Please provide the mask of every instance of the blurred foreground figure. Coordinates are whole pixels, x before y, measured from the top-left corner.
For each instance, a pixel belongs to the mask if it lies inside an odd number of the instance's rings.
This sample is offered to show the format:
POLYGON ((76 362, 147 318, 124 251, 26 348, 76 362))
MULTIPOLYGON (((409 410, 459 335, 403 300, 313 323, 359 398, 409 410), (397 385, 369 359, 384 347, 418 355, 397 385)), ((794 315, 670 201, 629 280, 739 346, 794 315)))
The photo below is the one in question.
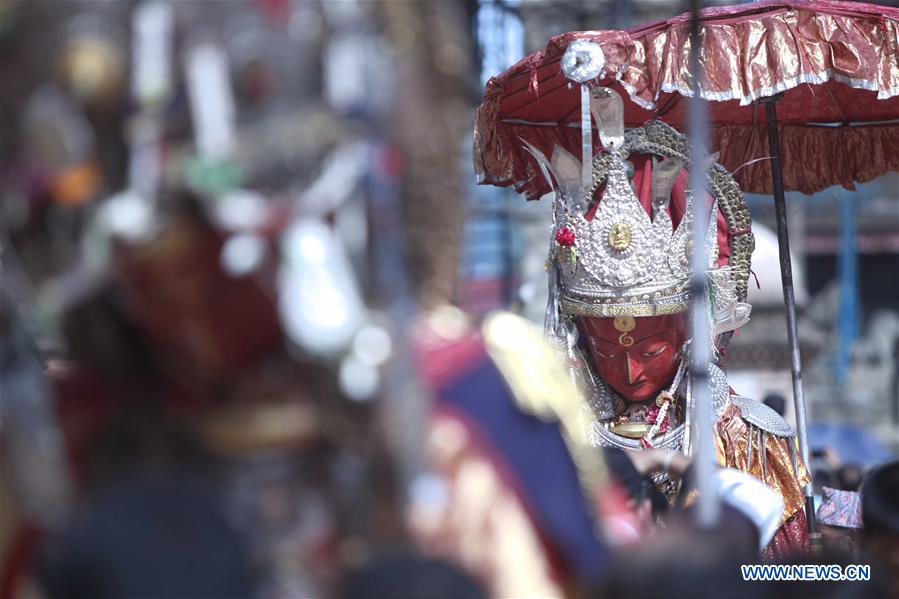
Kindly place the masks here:
POLYGON ((873 572, 879 570, 886 583, 887 595, 891 597, 899 596, 899 461, 894 461, 876 468, 865 477, 861 488, 863 529, 861 535, 861 545, 865 555, 871 560, 873 572))
POLYGON ((59 543, 50 547, 43 578, 44 587, 49 597, 88 597, 112 599, 122 597, 226 597, 243 598, 252 595, 253 583, 249 551, 241 538, 225 519, 215 493, 199 484, 196 476, 188 473, 181 476, 165 475, 147 476, 135 475, 107 488, 90 502, 76 524, 59 543))
POLYGON ((722 512, 721 525, 712 531, 697 531, 688 518, 682 517, 672 522, 649 542, 626 548, 616 555, 608 577, 591 596, 641 598, 666 597, 762 597, 758 584, 744 582, 741 578, 739 564, 752 562, 751 557, 756 548, 752 540, 754 533, 751 524, 737 511, 725 506, 722 512))
MULTIPOLYGON (((221 263, 223 238, 189 197, 180 197, 161 215, 159 232, 147 241, 118 244, 105 283, 67 301, 62 323, 69 353, 50 370, 59 393, 56 407, 77 492, 68 526, 48 530, 38 552, 37 577, 48 597, 267 597, 327 596, 335 593, 347 569, 365 562, 378 548, 404 545, 397 501, 397 481, 373 425, 372 404, 347 400, 333 362, 314 356, 298 343, 288 348, 274 290, 274 258, 270 256, 252 277, 227 275, 221 263)), ((318 239, 292 230, 286 236, 304 249, 318 239)), ((310 316, 307 304, 292 305, 292 323, 310 316)), ((331 304, 346 298, 329 296, 331 304)))
POLYGON ((379 599, 387 597, 402 597, 408 599, 455 599, 463 597, 467 599, 480 599, 486 596, 480 584, 458 566, 442 560, 426 558, 414 551, 392 551, 378 556, 370 560, 363 566, 350 572, 339 589, 338 596, 342 599, 379 599))
MULTIPOLYGON (((745 302, 753 240, 749 213, 742 194, 730 173, 709 156, 704 164, 689 164, 690 148, 685 136, 658 120, 624 133, 621 99, 613 89, 597 87, 583 93, 584 108, 594 113, 602 146, 587 166, 559 145, 551 145, 551 158, 526 143, 536 163, 530 169, 536 178, 541 172, 555 193, 552 237, 547 264, 550 278, 550 297, 545 328, 588 399, 583 432, 594 445, 631 450, 658 448, 672 453, 651 474, 656 487, 671 500, 677 496, 681 481, 669 471, 678 453, 690 457, 695 450, 694 413, 690 359, 691 254, 698 251, 704 256, 715 363, 708 365, 717 459, 722 466, 748 472, 777 492, 783 503, 779 530, 764 553, 770 558, 808 549, 808 535, 802 489, 810 477, 796 450, 794 429, 771 407, 733 393, 719 363, 731 334, 749 320, 750 306, 745 302), (706 247, 693 246, 693 202, 705 202, 711 208, 706 247), (703 169, 710 193, 688 189, 689 169, 703 169)), ((563 65, 563 69, 590 69, 589 62, 563 65)))
POLYGON ((529 322, 505 312, 492 315, 479 327, 473 326, 459 311, 443 307, 416 326, 415 341, 420 372, 436 398, 428 427, 426 452, 429 470, 412 488, 411 527, 423 550, 455 560, 482 581, 492 597, 578 595, 595 586, 607 572, 611 553, 609 543, 634 542, 643 530, 637 516, 626 505, 626 491, 608 472, 601 453, 590 446, 580 432, 580 395, 554 357, 554 353, 529 322))
POLYGON ((0 470, 4 474, 0 483, 0 584, 0 597, 6 598, 16 594, 25 595, 34 592, 33 570, 35 553, 42 531, 60 531, 67 525, 73 508, 74 491, 55 405, 56 396, 44 371, 40 353, 29 336, 12 298, 15 278, 7 267, 4 252, 0 249, 4 261, 0 269, 4 282, 0 297, 0 470))

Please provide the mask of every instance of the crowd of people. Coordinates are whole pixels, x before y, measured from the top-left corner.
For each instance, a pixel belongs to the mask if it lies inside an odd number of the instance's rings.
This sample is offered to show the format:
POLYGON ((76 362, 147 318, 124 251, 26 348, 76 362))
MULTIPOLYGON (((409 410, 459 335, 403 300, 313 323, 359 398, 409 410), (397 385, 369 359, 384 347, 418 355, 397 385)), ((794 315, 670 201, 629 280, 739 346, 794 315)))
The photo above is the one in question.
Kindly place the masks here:
MULTIPOLYGON (((277 352, 258 367, 239 375, 232 388, 242 389, 225 404, 234 417, 218 417, 186 402, 171 379, 146 366, 165 355, 117 314, 113 303, 98 302, 89 328, 75 327, 72 340, 79 347, 95 347, 97 331, 133 346, 113 353, 131 367, 126 381, 102 374, 103 363, 81 354, 53 361, 49 369, 60 414, 78 414, 63 418, 67 459, 79 497, 65 526, 42 531, 39 542, 7 547, 4 575, 16 564, 19 578, 4 581, 4 590, 38 589, 42 597, 247 597, 251 596, 448 597, 508 596, 499 589, 530 595, 547 588, 566 595, 616 597, 703 596, 713 587, 717 596, 776 597, 810 593, 822 597, 892 597, 899 581, 899 461, 883 464, 862 473, 856 468, 840 468, 838 489, 825 486, 816 519, 824 544, 810 553, 781 555, 772 564, 871 564, 871 582, 746 582, 739 565, 760 563, 760 548, 772 533, 764 507, 724 493, 720 523, 710 530, 697 528, 692 508, 678 501, 671 506, 649 477, 663 470, 689 481, 690 460, 657 449, 631 453, 609 447, 603 455, 613 481, 606 493, 620 502, 618 510, 607 509, 597 523, 621 539, 613 546, 529 537, 528 498, 493 469, 498 462, 478 453, 446 423, 433 425, 429 439, 430 467, 451 477, 452 485, 417 494, 405 499, 396 470, 371 424, 371 410, 342 398, 328 369, 280 364, 277 352), (590 552, 577 557, 571 551, 583 548, 590 552)), ((510 402, 507 391, 489 380, 500 376, 489 368, 478 376, 473 400, 487 404, 510 402)), ((560 498, 563 483, 545 471, 537 471, 532 494, 548 483, 561 519, 580 520, 560 498)), ((4 361, 26 359, 22 348, 6 347, 4 361)), ((528 438, 544 452, 547 439, 534 433, 528 438)), ((4 432, 8 443, 18 422, 7 419, 4 432)), ((16 325, 5 312, 4 328, 11 333, 16 325)))
MULTIPOLYGON (((29 340, 11 303, 4 303, 4 443, 19 528, 4 550, 3 589, 6 596, 91 597, 232 597, 327 596, 358 597, 598 596, 609 597, 704 596, 713 587, 717 596, 775 597, 811 593, 821 597, 892 596, 899 587, 899 461, 863 470, 850 465, 812 474, 821 497, 816 520, 823 542, 776 554, 765 551, 781 521, 782 499, 755 478, 737 470, 720 470, 714 490, 722 501, 719 522, 709 529, 696 525, 694 466, 686 456, 663 449, 592 448, 607 471, 594 512, 581 493, 578 469, 564 442, 564 423, 535 419, 516 400, 515 361, 535 358, 525 346, 504 357, 491 351, 496 334, 516 335, 446 306, 416 320, 412 330, 421 399, 431 405, 420 470, 409 480, 377 415, 379 401, 358 404, 345 396, 332 366, 310 359, 298 362, 280 349, 277 334, 265 343, 264 297, 254 304, 256 325, 235 333, 239 314, 219 313, 197 334, 231 336, 242 346, 264 348, 238 357, 229 345, 170 345, 125 305, 131 270, 160 259, 186 265, 182 281, 197 281, 189 293, 168 296, 169 276, 145 279, 141 295, 154 319, 175 328, 202 325, 179 313, 186 300, 211 313, 223 294, 252 298, 239 282, 218 277, 215 264, 188 261, 159 247, 135 257, 123 248, 118 276, 66 311, 66 355, 41 355, 29 340), (741 564, 871 564, 871 581, 753 582, 743 580, 741 564), (676 495, 667 497, 657 483, 659 473, 681 483, 676 495), (33 444, 56 429, 60 436, 57 456, 49 440, 42 449, 33 444), (54 485, 40 479, 58 475, 54 485)), ((201 217, 189 212, 172 220, 190 231, 188 247, 207 242, 201 217)), ((531 376, 553 380, 552 366, 528 364, 531 376)))

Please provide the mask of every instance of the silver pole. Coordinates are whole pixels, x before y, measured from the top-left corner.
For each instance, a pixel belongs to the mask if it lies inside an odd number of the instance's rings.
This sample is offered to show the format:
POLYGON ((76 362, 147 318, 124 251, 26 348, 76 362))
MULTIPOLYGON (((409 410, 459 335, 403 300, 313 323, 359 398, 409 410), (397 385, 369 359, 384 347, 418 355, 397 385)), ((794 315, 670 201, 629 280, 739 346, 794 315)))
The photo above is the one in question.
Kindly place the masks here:
POLYGON ((717 524, 720 508, 712 482, 716 464, 713 436, 713 424, 708 369, 711 358, 711 340, 707 290, 706 238, 710 214, 710 209, 705 200, 705 174, 703 168, 705 162, 708 125, 707 107, 700 95, 700 82, 702 78, 702 67, 699 61, 700 36, 699 31, 699 1, 693 0, 691 4, 690 57, 690 72, 692 76, 692 95, 688 104, 689 137, 691 148, 691 166, 689 174, 689 186, 694 195, 693 208, 693 249, 691 258, 692 274, 691 286, 692 294, 692 335, 690 368, 694 408, 693 418, 696 448, 695 459, 698 495, 697 504, 697 525, 702 529, 710 529, 717 524))
MULTIPOLYGON (((766 111, 766 121, 769 140, 769 150, 771 157, 772 182, 775 207, 781 276, 786 313, 787 332, 791 355, 791 369, 795 414, 800 453, 805 464, 809 465, 809 455, 805 404, 802 383, 802 375, 791 261, 780 152, 780 144, 775 103, 782 97, 779 95, 763 100, 766 111)), ((806 514, 809 532, 815 534, 816 528, 812 485, 810 481, 804 488, 806 503, 806 514)))

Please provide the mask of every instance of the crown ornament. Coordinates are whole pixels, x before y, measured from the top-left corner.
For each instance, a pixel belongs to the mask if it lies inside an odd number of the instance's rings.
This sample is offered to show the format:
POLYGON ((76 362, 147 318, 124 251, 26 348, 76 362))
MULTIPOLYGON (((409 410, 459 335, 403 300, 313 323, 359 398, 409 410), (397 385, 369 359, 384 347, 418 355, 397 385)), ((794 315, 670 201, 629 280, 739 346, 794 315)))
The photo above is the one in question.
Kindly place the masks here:
MULTIPOLYGON (((554 192, 554 223, 549 265, 559 273, 551 287, 551 301, 561 313, 568 316, 634 317, 679 313, 688 309, 690 294, 691 256, 693 249, 693 191, 686 190, 683 216, 675 229, 668 208, 671 190, 681 169, 690 160, 684 137, 668 126, 656 121, 627 133, 624 142, 593 157, 593 183, 586 191, 582 185, 581 162, 560 146, 555 146, 550 159, 525 141, 525 147, 534 157, 554 192), (631 184, 627 158, 633 151, 665 158, 653 161, 651 206, 644 207, 631 184), (591 202, 593 193, 604 182, 605 188, 594 210, 591 202)), ((727 188, 729 195, 718 193, 717 179, 732 177, 716 163, 717 156, 709 156, 701 165, 713 196, 704 252, 716 329, 731 330, 748 321, 750 309, 745 302, 745 285, 742 272, 733 272, 729 266, 716 268, 719 255, 718 240, 718 220, 721 213, 726 219, 737 208, 745 209, 739 187, 727 188)))
MULTIPOLYGON (((561 271, 562 309, 569 314, 601 316, 645 316, 680 311, 687 300, 692 244, 692 193, 688 192, 686 212, 675 230, 667 210, 661 207, 651 216, 640 202, 629 181, 625 159, 616 151, 607 161, 605 190, 595 212, 590 217, 582 204, 568 201, 564 185, 557 197, 554 257, 561 271)), ((716 203, 711 213, 706 251, 708 268, 712 269, 718 256, 715 232, 717 209, 716 203)), ((559 168, 549 161, 548 172, 563 173, 559 168)), ((553 156, 565 151, 557 148, 553 156)))

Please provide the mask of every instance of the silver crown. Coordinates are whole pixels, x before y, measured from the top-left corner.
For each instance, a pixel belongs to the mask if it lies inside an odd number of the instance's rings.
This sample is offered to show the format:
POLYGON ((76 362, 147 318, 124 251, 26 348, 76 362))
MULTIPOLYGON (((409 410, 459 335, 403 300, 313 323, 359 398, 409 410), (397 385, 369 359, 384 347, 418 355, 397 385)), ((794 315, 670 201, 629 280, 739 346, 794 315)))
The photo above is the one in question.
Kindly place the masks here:
MULTIPOLYGON (((562 281, 566 289, 577 295, 618 297, 625 291, 632 296, 635 292, 652 293, 677 286, 690 276, 690 257, 692 234, 692 193, 687 193, 687 209, 677 229, 673 231, 671 218, 666 210, 659 210, 653 220, 640 203, 628 180, 625 164, 619 156, 613 156, 609 167, 606 190, 595 214, 589 221, 583 213, 573 216, 566 225, 573 228, 578 256, 577 263, 584 268, 569 269, 562 281)), ((710 242, 707 246, 708 267, 712 268, 717 258, 717 245, 715 241, 715 205, 710 222, 710 242)))
MULTIPOLYGON (((602 316, 641 316, 681 311, 688 298, 688 286, 692 240, 692 193, 686 192, 687 204, 684 216, 675 231, 668 212, 663 209, 657 210, 653 219, 644 208, 630 185, 624 160, 619 155, 612 155, 608 166, 605 192, 592 219, 579 211, 557 220, 556 232, 566 227, 574 233, 574 243, 570 246, 557 246, 556 255, 562 271, 562 309, 571 314, 602 316)), ((718 256, 716 236, 717 203, 712 208, 705 251, 708 269, 713 269, 718 256)), ((557 195, 557 202, 565 202, 564 197, 557 195)))
MULTIPOLYGON (((553 323, 563 314, 574 316, 649 316, 684 312, 689 304, 693 227, 693 192, 685 191, 686 203, 683 216, 675 230, 667 208, 673 183, 685 162, 671 158, 653 165, 651 213, 642 205, 629 180, 626 158, 631 150, 629 144, 595 156, 592 189, 583 189, 580 161, 558 145, 554 147, 551 160, 525 141, 524 147, 536 158, 541 171, 555 193, 553 240, 550 246, 550 265, 558 274, 557 283, 551 285, 551 310, 553 323), (593 192, 604 181, 606 186, 595 212, 589 217, 593 192)), ((717 198, 711 208, 704 250, 716 334, 739 327, 749 319, 750 307, 741 300, 734 276, 729 266, 717 268, 719 207, 717 198)), ((698 167, 709 173, 717 156, 709 156, 698 167)), ((683 137, 672 129, 666 128, 667 135, 683 137)))

